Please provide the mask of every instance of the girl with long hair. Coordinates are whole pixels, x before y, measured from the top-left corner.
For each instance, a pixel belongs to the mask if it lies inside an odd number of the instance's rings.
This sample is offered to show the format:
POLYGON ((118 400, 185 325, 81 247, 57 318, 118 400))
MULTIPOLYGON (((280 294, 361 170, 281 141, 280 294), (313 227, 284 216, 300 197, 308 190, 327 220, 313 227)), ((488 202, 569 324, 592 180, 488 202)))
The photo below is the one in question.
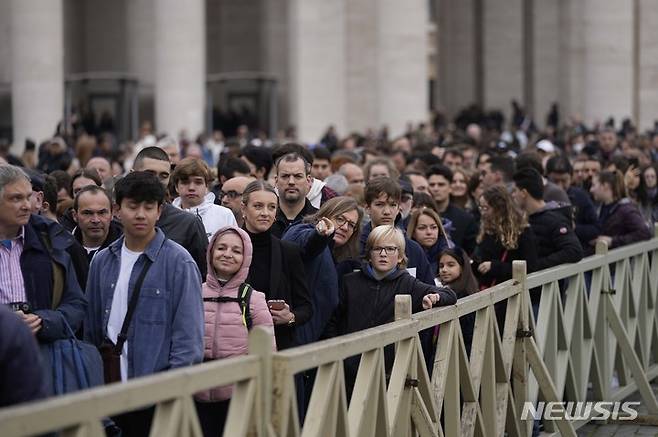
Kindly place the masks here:
POLYGON ((537 254, 534 235, 528 224, 527 219, 518 208, 504 186, 497 185, 486 188, 478 200, 481 217, 480 231, 477 240, 477 246, 473 257, 475 261, 474 265, 481 289, 489 287, 512 278, 512 264, 514 260, 524 260, 527 264, 527 272, 533 272, 537 259, 537 254))

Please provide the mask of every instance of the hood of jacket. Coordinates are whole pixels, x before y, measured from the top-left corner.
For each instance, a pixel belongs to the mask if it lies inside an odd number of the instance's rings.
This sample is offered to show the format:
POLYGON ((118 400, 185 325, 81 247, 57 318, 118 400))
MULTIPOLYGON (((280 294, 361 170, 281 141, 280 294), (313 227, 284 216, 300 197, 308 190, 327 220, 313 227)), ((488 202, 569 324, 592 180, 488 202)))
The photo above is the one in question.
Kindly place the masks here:
POLYGON ((204 197, 203 201, 200 205, 190 208, 182 208, 182 202, 181 197, 178 197, 171 203, 176 207, 184 211, 192 213, 203 217, 212 207, 214 204, 215 198, 215 194, 209 191, 204 197))
POLYGON ((213 235, 209 243, 207 251, 207 269, 206 282, 209 287, 218 290, 222 288, 230 289, 234 289, 238 288, 240 284, 246 281, 251 263, 253 251, 251 241, 247 232, 236 226, 228 226, 220 229, 213 235), (215 272, 213 264, 213 252, 215 243, 219 237, 229 232, 232 232, 238 235, 241 239, 243 243, 243 260, 240 268, 224 286, 221 286, 215 272))
POLYGON ((48 236, 53 249, 65 250, 74 243, 74 236, 58 223, 38 215, 32 214, 27 226, 31 226, 36 232, 38 234, 46 233, 48 236))
POLYGON ((307 199, 311 202, 312 206, 318 209, 320 208, 321 201, 322 195, 322 190, 326 183, 314 177, 312 185, 307 195, 306 194, 307 199))

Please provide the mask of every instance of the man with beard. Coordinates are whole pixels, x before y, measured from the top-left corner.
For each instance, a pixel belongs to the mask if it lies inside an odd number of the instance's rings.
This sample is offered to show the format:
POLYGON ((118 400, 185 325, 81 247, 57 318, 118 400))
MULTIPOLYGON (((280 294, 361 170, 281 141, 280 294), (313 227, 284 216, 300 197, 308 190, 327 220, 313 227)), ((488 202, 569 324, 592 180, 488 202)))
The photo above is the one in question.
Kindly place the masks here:
POLYGON ((271 229, 272 234, 280 239, 289 227, 302 221, 305 216, 313 214, 317 211, 306 197, 310 189, 313 179, 310 173, 311 169, 311 164, 307 161, 298 153, 290 153, 283 156, 276 161, 276 185, 279 195, 279 207, 275 221, 271 229))

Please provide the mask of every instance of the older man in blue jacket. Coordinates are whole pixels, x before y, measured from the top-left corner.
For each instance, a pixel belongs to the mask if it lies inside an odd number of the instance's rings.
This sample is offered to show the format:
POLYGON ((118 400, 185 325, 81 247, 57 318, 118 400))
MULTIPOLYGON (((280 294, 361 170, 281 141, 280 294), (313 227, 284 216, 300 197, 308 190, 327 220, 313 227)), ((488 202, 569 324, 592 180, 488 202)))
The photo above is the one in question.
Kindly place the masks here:
MULTIPOLYGON (((144 172, 132 172, 115 185, 117 213, 124 227, 124 235, 94 257, 91 264, 87 286, 89 305, 85 327, 85 337, 98 346, 107 341, 116 344, 124 322, 129 304, 136 288, 137 279, 150 262, 150 267, 146 272, 120 357, 120 372, 122 381, 137 377, 201 362, 203 357, 203 311, 200 273, 193 259, 185 249, 165 236, 155 225, 159 217, 164 199, 164 189, 156 177, 144 172)), ((125 414, 114 418, 124 435, 147 435, 153 410, 125 414)))

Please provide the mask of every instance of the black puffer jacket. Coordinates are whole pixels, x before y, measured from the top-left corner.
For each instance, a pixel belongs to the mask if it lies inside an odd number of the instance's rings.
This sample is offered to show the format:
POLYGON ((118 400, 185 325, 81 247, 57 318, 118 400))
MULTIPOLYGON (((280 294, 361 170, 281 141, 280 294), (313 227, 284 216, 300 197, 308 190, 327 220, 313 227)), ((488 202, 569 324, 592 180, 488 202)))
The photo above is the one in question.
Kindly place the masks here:
POLYGON ((574 263, 580 261, 583 256, 583 249, 573 229, 570 214, 570 207, 560 207, 551 201, 542 209, 530 215, 529 222, 536 238, 538 260, 536 266, 536 270, 541 270, 565 263, 574 263))
MULTIPOLYGON (((455 305, 457 298, 455 292, 449 288, 426 284, 410 275, 405 269, 399 269, 380 280, 375 279, 369 272, 368 265, 364 263, 362 270, 345 275, 342 281, 338 306, 327 326, 324 337, 332 337, 352 333, 394 321, 395 294, 410 294, 412 298, 412 312, 422 311, 422 300, 425 295, 435 293, 440 294, 440 300, 435 306, 455 305)), ((358 357, 353 357, 345 361, 346 384, 350 394, 355 380, 359 361, 358 357)), ((388 373, 392 367, 394 355, 393 347, 386 347, 385 352, 386 369, 388 373)))

